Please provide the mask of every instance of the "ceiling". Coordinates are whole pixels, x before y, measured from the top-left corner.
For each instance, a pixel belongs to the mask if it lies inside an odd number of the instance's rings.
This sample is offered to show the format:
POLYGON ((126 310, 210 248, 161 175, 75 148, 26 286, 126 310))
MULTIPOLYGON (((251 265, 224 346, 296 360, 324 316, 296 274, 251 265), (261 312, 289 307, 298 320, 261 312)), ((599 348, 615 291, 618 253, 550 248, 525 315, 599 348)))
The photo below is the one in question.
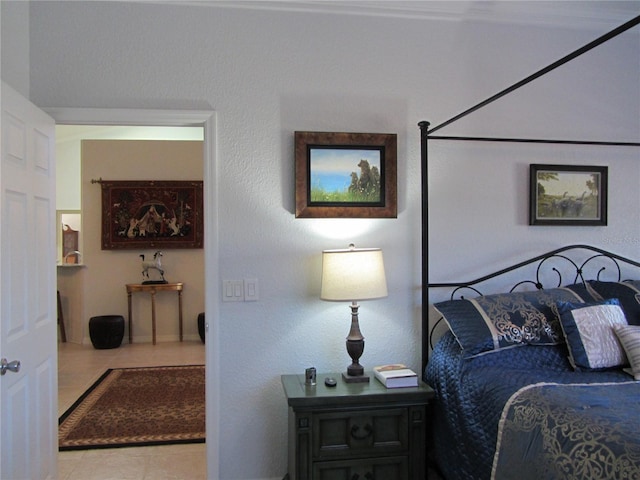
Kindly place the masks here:
POLYGON ((630 20, 640 14, 640 0, 557 0, 553 1, 537 0, 479 0, 475 1, 447 0, 432 1, 422 0, 181 0, 168 0, 168 3, 174 3, 231 8, 330 13, 350 15, 365 15, 453 21, 475 21, 501 23, 558 26, 565 28, 613 28, 630 20))

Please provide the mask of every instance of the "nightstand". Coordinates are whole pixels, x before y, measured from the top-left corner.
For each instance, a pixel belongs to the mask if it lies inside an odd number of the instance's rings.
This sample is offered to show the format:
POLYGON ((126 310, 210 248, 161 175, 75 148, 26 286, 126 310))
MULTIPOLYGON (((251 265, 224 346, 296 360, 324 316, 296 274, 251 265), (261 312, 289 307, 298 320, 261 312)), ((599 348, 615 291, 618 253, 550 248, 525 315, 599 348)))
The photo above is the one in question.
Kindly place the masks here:
POLYGON ((426 476, 426 456, 427 406, 434 395, 433 390, 420 381, 417 388, 404 388, 388 389, 372 376, 369 383, 345 383, 338 374, 318 374, 316 386, 307 386, 303 375, 285 375, 281 377, 289 408, 288 427, 288 480, 336 480, 340 479, 381 480, 424 480, 426 476), (334 377, 337 381, 336 387, 328 387, 323 383, 326 377, 334 377))

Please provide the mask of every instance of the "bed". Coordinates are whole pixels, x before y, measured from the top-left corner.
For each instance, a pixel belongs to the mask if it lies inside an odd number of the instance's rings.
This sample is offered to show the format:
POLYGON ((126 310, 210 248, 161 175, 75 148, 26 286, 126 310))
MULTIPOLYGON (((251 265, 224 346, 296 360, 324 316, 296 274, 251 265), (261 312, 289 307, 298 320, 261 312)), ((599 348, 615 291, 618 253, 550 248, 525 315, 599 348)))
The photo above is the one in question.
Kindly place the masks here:
POLYGON ((425 374, 425 381, 435 389, 432 441, 437 467, 446 479, 477 479, 640 478, 640 416, 637 412, 640 397, 640 352, 640 281, 621 281, 621 271, 635 270, 640 279, 640 263, 591 246, 573 244, 524 261, 473 281, 443 284, 435 288, 451 288, 451 299, 436 303, 433 308, 449 328, 434 346, 425 374), (482 283, 519 270, 533 272, 533 278, 524 278, 507 292, 482 295, 482 283))
POLYGON ((420 122, 421 140, 422 243, 422 360, 424 380, 435 389, 428 457, 444 479, 483 479, 640 478, 640 350, 640 262, 588 245, 571 245, 533 257, 468 282, 434 283, 429 277, 429 256, 443 253, 429 251, 429 145, 431 141, 460 142, 498 142, 626 147, 640 148, 640 142, 614 142, 591 140, 451 136, 435 135, 439 130, 509 94, 609 40, 640 24, 639 16, 433 128, 428 120, 420 122), (429 308, 432 291, 449 287, 451 296, 429 308), (493 289, 500 279, 515 279, 513 288, 493 289), (434 333, 447 330, 436 343, 434 333))

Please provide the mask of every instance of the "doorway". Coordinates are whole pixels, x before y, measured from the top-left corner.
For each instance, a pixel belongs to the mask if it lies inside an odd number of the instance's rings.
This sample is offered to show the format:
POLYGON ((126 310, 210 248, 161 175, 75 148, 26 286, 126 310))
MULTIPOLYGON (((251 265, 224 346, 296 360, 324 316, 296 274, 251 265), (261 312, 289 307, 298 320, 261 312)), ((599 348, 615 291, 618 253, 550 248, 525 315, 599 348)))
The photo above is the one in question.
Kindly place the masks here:
MULTIPOLYGON (((58 288, 61 294, 62 310, 65 314, 67 337, 71 343, 88 343, 87 319, 96 315, 125 314, 123 287, 124 283, 138 283, 144 280, 139 258, 141 254, 150 258, 157 250, 164 250, 162 261, 169 282, 185 282, 185 299, 186 339, 197 339, 195 319, 204 309, 204 249, 154 247, 151 230, 145 234, 145 244, 134 248, 105 249, 103 235, 105 214, 102 210, 104 181, 120 180, 153 181, 203 180, 203 130, 201 126, 189 127, 163 127, 56 125, 56 207, 59 219, 57 226, 58 288), (112 308, 118 304, 118 312, 112 308)), ((177 339, 177 325, 172 320, 178 316, 176 301, 166 295, 160 295, 157 300, 161 312, 159 330, 166 341, 177 339)), ((148 295, 133 301, 134 318, 147 318, 150 308, 148 295)), ((151 323, 139 321, 134 330, 138 342, 151 340, 151 323)), ((130 223, 126 217, 120 224, 121 229, 130 223)), ((118 239, 130 237, 131 232, 118 239)))
POLYGON ((205 272, 204 276, 205 294, 205 310, 209 321, 207 327, 205 351, 207 370, 206 388, 207 436, 206 450, 208 478, 218 478, 219 426, 219 360, 218 355, 219 333, 217 325, 209 319, 218 317, 218 297, 210 293, 219 291, 218 271, 217 260, 218 254, 217 235, 218 214, 215 136, 216 129, 214 112, 206 111, 161 111, 114 109, 47 109, 47 113, 53 117, 57 125, 113 126, 120 125, 134 126, 199 127, 203 129, 204 149, 204 186, 205 272))

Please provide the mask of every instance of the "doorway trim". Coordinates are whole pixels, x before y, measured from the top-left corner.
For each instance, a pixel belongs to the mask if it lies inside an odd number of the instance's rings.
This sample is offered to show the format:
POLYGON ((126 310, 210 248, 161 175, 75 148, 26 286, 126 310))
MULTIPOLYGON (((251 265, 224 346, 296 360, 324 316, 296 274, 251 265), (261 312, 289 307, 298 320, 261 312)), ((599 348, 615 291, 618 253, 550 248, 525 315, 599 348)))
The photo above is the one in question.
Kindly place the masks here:
POLYGON ((43 108, 55 120, 56 124, 79 125, 96 125, 169 126, 202 126, 204 130, 204 237, 205 259, 205 308, 207 322, 206 329, 206 430, 207 478, 219 478, 220 402, 220 367, 219 350, 220 336, 219 323, 209 320, 219 318, 219 306, 218 295, 213 294, 220 291, 219 281, 218 254, 218 174, 216 126, 216 111, 126 109, 80 108, 43 108))

